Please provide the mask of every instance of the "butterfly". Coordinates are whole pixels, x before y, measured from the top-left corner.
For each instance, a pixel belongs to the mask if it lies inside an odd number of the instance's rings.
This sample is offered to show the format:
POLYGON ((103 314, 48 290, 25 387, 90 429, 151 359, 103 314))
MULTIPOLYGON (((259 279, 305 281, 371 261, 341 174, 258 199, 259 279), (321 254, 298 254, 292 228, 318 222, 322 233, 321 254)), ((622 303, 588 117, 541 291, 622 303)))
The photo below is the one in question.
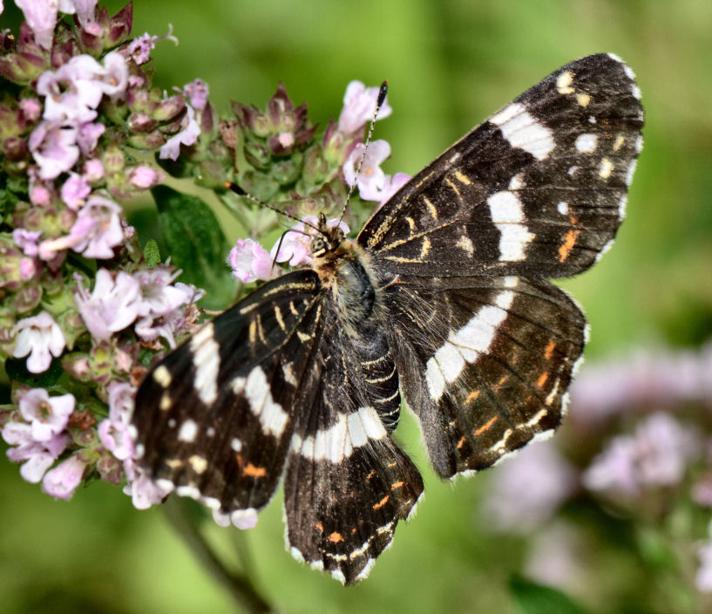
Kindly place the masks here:
POLYGON ((432 467, 443 479, 484 469, 560 425, 567 401, 567 390, 584 347, 587 323, 575 301, 548 280, 578 274, 591 266, 610 247, 625 213, 627 193, 642 144, 643 113, 634 74, 616 55, 600 54, 579 59, 557 70, 458 141, 412 179, 374 213, 354 240, 326 224, 323 215, 311 244, 312 267, 295 270, 265 284, 207 324, 150 370, 138 390, 133 419, 141 465, 163 490, 202 501, 222 524, 251 527, 283 477, 288 546, 293 556, 349 585, 366 577, 380 553, 391 543, 398 522, 411 517, 424 490, 419 470, 393 439, 403 400, 419 419, 432 467))

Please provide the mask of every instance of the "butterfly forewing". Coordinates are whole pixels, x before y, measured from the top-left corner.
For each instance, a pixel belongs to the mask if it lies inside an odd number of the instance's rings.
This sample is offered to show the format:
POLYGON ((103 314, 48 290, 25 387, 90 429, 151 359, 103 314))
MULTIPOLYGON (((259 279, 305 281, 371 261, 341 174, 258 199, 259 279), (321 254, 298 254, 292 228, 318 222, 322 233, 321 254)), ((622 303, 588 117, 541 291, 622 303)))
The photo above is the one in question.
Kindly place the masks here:
POLYGON ((133 420, 138 432, 138 449, 144 453, 140 462, 165 489, 201 500, 223 515, 250 512, 263 507, 273 494, 281 475, 293 428, 294 401, 307 371, 320 324, 319 280, 314 272, 306 270, 292 273, 264 286, 205 326, 187 342, 169 355, 149 372, 138 392, 133 420))
POLYGON ((627 191, 641 146, 642 109, 632 71, 615 56, 601 54, 580 59, 556 71, 464 137, 408 183, 370 219, 358 237, 361 244, 378 254, 379 264, 395 272, 426 276, 495 275, 525 274, 540 277, 558 277, 578 273, 590 266, 612 241, 624 214, 627 191))

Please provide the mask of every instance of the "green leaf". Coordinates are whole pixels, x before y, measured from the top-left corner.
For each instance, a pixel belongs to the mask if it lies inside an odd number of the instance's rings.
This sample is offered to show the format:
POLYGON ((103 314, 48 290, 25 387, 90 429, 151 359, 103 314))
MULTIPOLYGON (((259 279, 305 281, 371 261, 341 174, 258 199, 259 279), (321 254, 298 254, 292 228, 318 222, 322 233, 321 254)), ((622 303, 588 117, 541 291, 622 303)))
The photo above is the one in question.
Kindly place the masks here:
POLYGON ((149 239, 146 243, 143 250, 144 259, 146 263, 149 267, 153 267, 159 264, 161 261, 159 248, 157 242, 153 239, 149 239))
POLYGON ((162 238, 172 263, 182 270, 180 280, 204 289, 206 293, 202 303, 206 308, 217 309, 225 308, 233 302, 235 293, 235 282, 225 263, 228 250, 228 244, 216 217, 210 208, 198 198, 180 193, 166 186, 158 186, 152 190, 159 212, 159 225, 162 238))
POLYGON ((565 594, 557 589, 532 582, 520 576, 516 575, 510 579, 510 589, 517 607, 517 612, 524 614, 586 614, 586 610, 565 594))
POLYGON ((47 370, 41 373, 35 374, 28 371, 26 367, 26 359, 8 358, 5 363, 5 371, 10 381, 18 382, 34 388, 49 388, 55 385, 64 373, 60 360, 54 359, 47 370))

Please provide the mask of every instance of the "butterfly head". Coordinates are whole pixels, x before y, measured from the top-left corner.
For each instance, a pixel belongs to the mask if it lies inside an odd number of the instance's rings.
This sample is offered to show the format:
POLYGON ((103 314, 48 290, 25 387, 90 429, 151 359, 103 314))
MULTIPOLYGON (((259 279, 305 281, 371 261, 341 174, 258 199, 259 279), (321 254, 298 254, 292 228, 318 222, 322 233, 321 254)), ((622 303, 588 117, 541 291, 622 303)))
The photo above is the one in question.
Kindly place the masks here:
POLYGON ((318 234, 311 240, 310 249, 313 258, 323 258, 336 252, 344 240, 345 236, 343 231, 339 226, 333 227, 327 226, 325 214, 321 213, 319 217, 318 226, 318 234))

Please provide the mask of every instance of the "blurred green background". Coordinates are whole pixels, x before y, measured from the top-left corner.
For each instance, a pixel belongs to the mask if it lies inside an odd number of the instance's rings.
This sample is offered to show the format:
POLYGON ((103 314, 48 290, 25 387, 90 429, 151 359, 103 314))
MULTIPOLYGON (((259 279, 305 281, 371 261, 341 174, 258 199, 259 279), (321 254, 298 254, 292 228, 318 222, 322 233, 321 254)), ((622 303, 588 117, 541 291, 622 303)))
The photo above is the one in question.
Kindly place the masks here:
MULTIPOLYGON (((638 344, 655 342, 694 347, 712 336, 712 32, 712 3, 708 0, 654 1, 472 0, 249 1, 137 0, 133 33, 164 33, 171 22, 181 44, 161 43, 154 53, 155 82, 168 90, 198 77, 209 83, 214 106, 226 112, 231 99, 263 105, 281 80, 295 102, 308 101, 311 118, 322 125, 339 114, 344 88, 354 78, 375 85, 388 78, 393 116, 377 126, 376 137, 390 141, 394 153, 384 170, 414 173, 475 124, 560 65, 593 52, 614 51, 636 70, 646 110, 645 145, 630 195, 627 219, 612 252, 590 272, 565 284, 585 308, 593 329, 587 359, 623 353, 638 344)), ((189 614, 235 612, 235 607, 225 592, 202 572, 157 509, 139 513, 118 489, 98 483, 78 493, 71 503, 56 502, 21 480, 16 465, 0 461, 0 612, 189 614)), ((428 468, 413 421, 406 420, 397 436, 425 474, 427 495, 411 525, 398 528, 393 548, 383 555, 366 582, 350 590, 295 563, 284 549, 280 493, 262 516, 258 528, 247 535, 257 586, 284 612, 515 612, 508 590, 509 577, 522 563, 519 541, 488 535, 477 509, 489 476, 441 484, 428 468)), ((606 581, 596 574, 584 590, 582 601, 600 607, 606 581)), ((214 528, 210 535, 229 559, 234 555, 236 532, 214 528)), ((17 9, 6 6, 2 24, 17 24, 17 9)), ((123 4, 111 1, 112 12, 123 4)))

